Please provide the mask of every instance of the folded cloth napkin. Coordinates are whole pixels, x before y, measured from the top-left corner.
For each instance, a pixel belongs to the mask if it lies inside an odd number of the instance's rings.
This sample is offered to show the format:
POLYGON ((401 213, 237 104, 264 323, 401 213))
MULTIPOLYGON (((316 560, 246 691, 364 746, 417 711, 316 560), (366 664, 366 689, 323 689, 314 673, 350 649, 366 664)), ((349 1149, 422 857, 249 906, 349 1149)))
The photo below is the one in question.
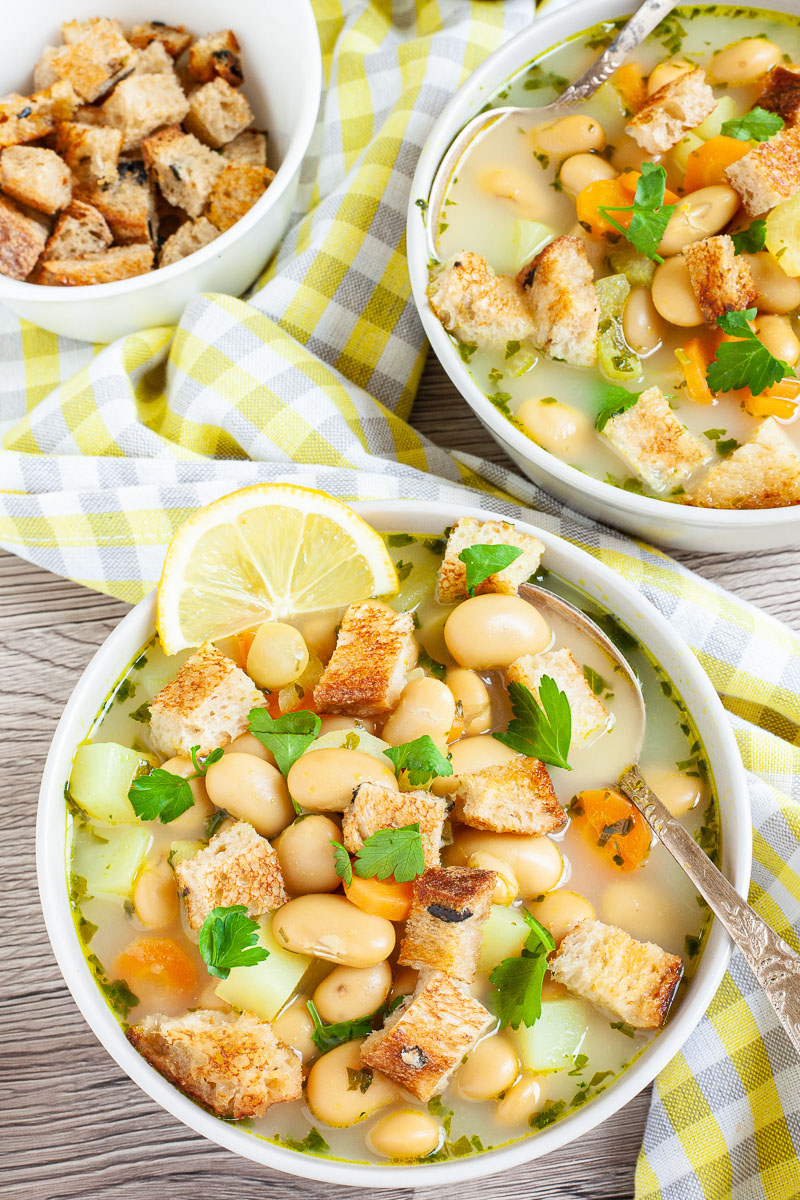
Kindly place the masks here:
MULTIPOLYGON (((4 448, 0 454, 0 544, 40 566, 134 603, 153 587, 172 531, 198 506, 245 484, 281 480, 321 488, 343 499, 406 497, 480 504, 562 534, 620 572, 660 609, 694 650, 726 704, 748 774, 754 831, 754 875, 750 899, 776 930, 796 947, 800 925, 800 638, 777 622, 681 567, 665 555, 570 512, 520 478, 496 466, 437 448, 405 424, 424 359, 424 338, 409 292, 404 253, 405 206, 418 151, 443 104, 483 57, 533 17, 531 0, 492 3, 449 0, 315 0, 327 81, 323 110, 304 173, 299 211, 277 259, 246 302, 223 295, 197 296, 176 329, 151 329, 104 348, 63 340, 0 312, 4 448)), ((676 1200, 784 1200, 800 1194, 800 1071, 792 1048, 743 962, 737 956, 704 1021, 657 1081, 636 1177, 636 1197, 676 1200)))

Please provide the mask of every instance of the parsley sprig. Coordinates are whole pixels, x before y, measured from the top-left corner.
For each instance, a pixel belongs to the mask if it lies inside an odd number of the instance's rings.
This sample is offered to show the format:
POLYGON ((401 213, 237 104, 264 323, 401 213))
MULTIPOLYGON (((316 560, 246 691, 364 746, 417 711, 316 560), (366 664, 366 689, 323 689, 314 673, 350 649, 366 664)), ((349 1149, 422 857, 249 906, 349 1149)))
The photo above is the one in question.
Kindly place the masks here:
POLYGON ((750 253, 756 253, 764 248, 766 241, 766 219, 756 219, 747 228, 731 235, 734 246, 735 254, 750 253))
POLYGON ((331 838, 330 843, 334 849, 334 868, 336 873, 339 878, 343 879, 345 886, 349 888, 352 884, 353 878, 353 874, 352 865, 349 853, 344 845, 331 838))
POLYGON ((539 704, 528 687, 517 682, 511 682, 508 689, 514 718, 509 724, 507 732, 492 734, 496 739, 512 749, 549 764, 571 771, 568 761, 572 729, 571 708, 566 694, 560 690, 552 677, 543 674, 539 686, 539 704))
POLYGON ((457 557, 465 564, 467 594, 474 597, 476 587, 492 575, 504 569, 522 555, 522 549, 505 544, 478 544, 464 548, 457 557))
POLYGON ((307 1001, 307 1007, 314 1023, 314 1029, 310 1038, 321 1052, 325 1053, 344 1043, 368 1036, 372 1030, 374 1022, 391 1012, 404 1001, 405 996, 398 996, 390 1003, 384 1003, 373 1013, 360 1018, 328 1024, 323 1022, 312 1000, 307 1001))
POLYGON ((767 140, 784 128, 784 121, 779 115, 763 108, 757 106, 745 114, 725 121, 721 126, 721 135, 745 141, 752 140, 760 143, 767 140))
POLYGON ((452 766, 448 758, 444 756, 428 734, 409 742, 385 749, 382 753, 391 760, 397 778, 403 776, 412 787, 420 787, 437 777, 453 775, 452 766))
POLYGON ((425 860, 419 824, 415 822, 404 827, 380 829, 366 840, 352 862, 345 847, 333 840, 335 871, 348 887, 352 884, 353 873, 362 878, 376 878, 383 880, 393 876, 397 882, 410 882, 425 871, 425 860))
POLYGON ((644 161, 641 165, 641 176, 638 180, 633 204, 629 206, 599 206, 599 211, 606 221, 621 233, 634 247, 638 252, 660 264, 664 260, 658 253, 658 247, 671 217, 676 208, 676 204, 664 204, 666 181, 666 172, 663 166, 644 161), (632 212, 632 217, 629 226, 625 228, 608 214, 613 212, 632 212))
POLYGON ((531 929, 520 955, 503 959, 494 969, 488 978, 497 990, 496 1005, 501 1027, 509 1026, 517 1030, 521 1024, 531 1027, 541 1015, 542 987, 548 956, 555 948, 555 942, 549 931, 543 926, 525 908, 519 911, 531 929))
POLYGON ((210 974, 226 980, 232 968, 253 966, 269 957, 269 951, 258 943, 259 923, 248 916, 246 905, 234 905, 226 907, 218 907, 210 911, 204 920, 199 936, 199 950, 210 974))
POLYGON ((321 718, 316 714, 307 710, 301 710, 285 714, 275 719, 263 708, 253 708, 249 714, 249 731, 273 754, 279 769, 285 777, 294 763, 305 751, 318 736, 321 726, 321 718))
POLYGON ((194 805, 194 798, 190 784, 191 780, 204 776, 209 766, 220 759, 224 752, 221 747, 210 752, 201 763, 197 756, 200 746, 191 747, 191 757, 196 772, 186 777, 181 776, 160 767, 153 769, 150 773, 136 778, 129 789, 128 798, 137 816, 144 821, 159 819, 163 823, 170 823, 194 805))
POLYGON ((717 324, 728 334, 740 340, 720 343, 714 359, 707 367, 706 380, 711 390, 717 393, 748 388, 753 395, 759 395, 780 380, 788 376, 795 377, 794 369, 771 353, 750 327, 749 322, 755 318, 757 310, 752 308, 723 314, 717 318, 717 324))
POLYGON ((602 431, 609 420, 632 407, 640 397, 641 392, 631 392, 617 384, 606 384, 603 389, 602 398, 602 405, 596 419, 595 426, 598 432, 602 431))

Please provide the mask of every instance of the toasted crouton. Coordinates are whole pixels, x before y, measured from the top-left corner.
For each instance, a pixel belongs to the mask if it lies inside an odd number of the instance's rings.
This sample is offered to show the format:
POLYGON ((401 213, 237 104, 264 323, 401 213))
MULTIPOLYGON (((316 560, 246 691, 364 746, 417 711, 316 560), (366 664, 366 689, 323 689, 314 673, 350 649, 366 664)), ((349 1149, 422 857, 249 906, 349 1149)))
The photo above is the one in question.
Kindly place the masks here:
POLYGON ((222 152, 224 157, 230 161, 248 163, 254 166, 267 166, 267 134, 261 131, 246 130, 224 146, 222 152))
POLYGON ((446 330, 451 333, 462 343, 483 346, 500 346, 511 340, 525 341, 533 336, 534 322, 520 288, 508 277, 495 274, 481 255, 470 251, 462 251, 448 261, 438 266, 432 274, 427 293, 431 308, 446 330))
POLYGON ((274 173, 268 168, 240 162, 229 162, 219 176, 210 193, 206 208, 206 213, 213 224, 223 231, 235 224, 256 202, 264 193, 274 177, 274 173))
POLYGON ((800 504, 800 456, 777 422, 771 417, 759 425, 749 439, 721 461, 711 468, 688 499, 688 503, 702 507, 736 509, 776 508, 800 504))
POLYGON ((118 179, 112 184, 103 186, 90 182, 79 182, 74 189, 75 197, 91 205, 101 212, 112 231, 115 241, 122 244, 147 242, 154 243, 158 224, 154 193, 150 185, 147 172, 141 160, 120 160, 117 165, 118 179))
POLYGON ((34 68, 33 76, 34 88, 38 91, 48 88, 58 81, 59 77, 52 66, 52 57, 58 53, 58 47, 49 45, 44 47, 41 55, 34 68))
POLYGON ((202 86, 192 93, 189 99, 189 110, 184 122, 186 130, 196 136, 199 140, 213 148, 221 147, 243 132, 253 123, 254 114, 246 98, 221 77, 202 86))
POLYGON ((426 869, 440 865, 440 852, 444 823, 447 813, 446 799, 424 791, 400 792, 378 783, 364 782, 355 787, 351 801, 344 813, 342 829, 344 846, 353 854, 363 847, 365 841, 380 829, 399 828, 415 823, 419 825, 426 869))
POLYGON ((187 1095, 227 1119, 258 1118, 273 1104, 298 1099, 302 1096, 302 1066, 298 1055, 277 1038, 270 1024, 249 1013, 231 1014, 201 1009, 188 1012, 181 1017, 149 1016, 126 1031, 129 1041, 155 1069, 187 1095))
MULTIPOLYGON (((569 649, 562 648, 533 655, 524 655, 514 661, 507 670, 508 682, 517 682, 528 688, 538 700, 541 680, 544 675, 551 677, 566 695, 570 705, 572 717, 571 746, 583 742, 599 729, 606 727, 609 719, 608 710, 594 694, 577 662, 569 649)), ((515 761, 508 764, 508 769, 517 765, 515 761)))
POLYGON ((96 19, 87 23, 77 38, 61 47, 50 59, 50 67, 62 79, 70 83, 78 95, 88 102, 92 102, 105 93, 127 73, 134 68, 135 50, 123 35, 117 22, 105 19, 96 19))
POLYGON ((13 94, 0 98, 0 149, 33 141, 52 133, 60 122, 70 120, 79 103, 77 95, 69 83, 60 80, 51 86, 28 97, 13 94))
POLYGON ((529 308, 534 321, 533 340, 537 346, 554 358, 579 366, 592 366, 596 360, 600 307, 594 283, 593 271, 587 256, 585 242, 582 238, 564 235, 554 239, 520 271, 516 281, 527 294, 529 308))
POLYGON ((136 48, 145 49, 155 41, 160 42, 173 59, 178 58, 192 41, 192 35, 182 26, 169 26, 157 20, 145 23, 134 25, 129 35, 129 41, 136 48))
POLYGON ((387 1017, 382 1028, 372 1033, 364 1042, 361 1049, 361 1063, 380 1071, 422 1101, 427 1101, 445 1087, 450 1074, 493 1019, 490 1013, 462 987, 440 972, 424 972, 413 995, 387 1017))
POLYGON ((386 713, 394 708, 405 685, 407 672, 416 664, 418 650, 411 613, 397 612, 378 600, 366 600, 349 605, 344 615, 337 637, 336 647, 315 689, 315 704, 318 711, 331 713, 342 712, 355 716, 365 716, 386 713))
POLYGON ((455 815, 459 821, 475 828, 504 833, 543 835, 562 827, 567 822, 567 816, 557 799, 546 767, 537 758, 522 756, 500 765, 492 766, 458 776, 455 788, 450 794, 455 803, 455 815))
POLYGON ((90 205, 86 204, 79 200, 73 200, 69 206, 60 214, 44 249, 44 259, 77 259, 100 252, 110 247, 113 240, 111 231, 101 213, 90 205))
POLYGON ((734 242, 729 235, 715 235, 685 246, 683 252, 691 284, 706 323, 712 328, 717 329, 717 318, 727 312, 747 309, 756 302, 758 295, 747 260, 742 256, 736 254, 734 242))
POLYGON ((213 185, 225 166, 224 160, 190 134, 184 133, 176 126, 169 126, 144 139, 142 146, 145 163, 156 181, 165 199, 194 218, 199 217, 202 213, 213 185))
POLYGON ((260 836, 251 825, 239 820, 233 826, 214 835, 205 848, 174 866, 179 892, 185 900, 187 920, 192 929, 200 929, 208 914, 215 908, 244 905, 251 917, 257 917, 281 907, 288 899, 277 854, 269 842, 260 836))
POLYGON ((571 991, 608 1011, 635 1028, 658 1028, 664 1021, 683 972, 682 960, 652 943, 637 941, 621 929, 593 920, 586 920, 565 935, 549 964, 553 978, 571 991))
POLYGON ((208 244, 219 236, 220 231, 209 221, 204 216, 195 221, 185 221, 164 243, 159 254, 159 267, 165 267, 186 257, 208 244))
POLYGON ((411 908, 400 949, 398 963, 420 969, 430 967, 468 983, 474 979, 482 943, 482 926, 489 916, 496 876, 494 872, 463 867, 452 867, 444 869, 429 869, 415 880, 411 908))
POLYGON ((704 70, 696 68, 678 76, 653 93, 637 111, 625 127, 625 132, 630 136, 649 154, 660 154, 669 150, 689 131, 700 125, 716 106, 716 99, 711 87, 706 83, 704 70))
POLYGON ((79 181, 106 187, 116 182, 118 175, 117 165, 122 143, 122 131, 112 127, 83 125, 75 122, 65 122, 59 125, 56 135, 55 148, 79 181))
POLYGON ((741 158, 726 169, 727 178, 739 195, 750 217, 758 217, 800 190, 800 126, 794 125, 786 128, 769 139, 757 145, 741 158))
POLYGON ((759 107, 772 111, 781 116, 787 125, 795 124, 800 118, 800 69, 777 65, 767 74, 764 88, 757 102, 759 107))
POLYGON ((174 63, 172 58, 162 42, 154 39, 146 48, 135 50, 135 65, 133 71, 134 75, 151 74, 174 73, 174 63))
POLYGON ((695 471, 711 459, 713 452, 708 445, 692 434, 675 416, 659 387, 655 386, 644 391, 633 406, 608 420, 601 434, 653 490, 662 492, 683 485, 695 471))
POLYGON ((59 258, 49 258, 42 261, 37 282, 52 286, 87 286, 135 277, 151 270, 154 264, 154 249, 148 244, 132 244, 125 246, 113 246, 100 252, 69 259, 59 258))
POLYGON ((104 123, 118 128, 122 133, 123 138, 122 151, 126 152, 136 149, 145 138, 160 126, 177 125, 188 113, 189 103, 174 75, 161 73, 133 75, 119 83, 102 107, 104 123))
POLYGON ((199 746, 199 754, 206 754, 216 747, 223 746, 247 730, 249 712, 254 707, 263 706, 263 697, 246 673, 208 642, 192 655, 182 666, 173 680, 158 692, 151 705, 150 735, 154 748, 165 757, 183 754, 188 756, 193 746, 199 746))
POLYGON ((236 88, 243 82, 240 45, 233 31, 228 29, 198 39, 190 47, 188 59, 188 73, 191 78, 205 84, 219 77, 236 88))
POLYGON ((83 20, 76 19, 66 20, 61 23, 62 41, 67 45, 72 45, 84 38, 94 27, 99 25, 104 29, 110 28, 120 36, 124 36, 124 31, 120 22, 114 19, 94 17, 83 20))
POLYGON ((72 195, 72 184, 69 170, 62 159, 53 150, 29 146, 13 146, 5 149, 0 156, 0 187, 4 193, 18 202, 45 213, 52 214, 68 205, 72 195))
POLYGON ((523 551, 508 567, 491 575, 474 589, 474 594, 493 592, 515 595, 519 585, 528 579, 538 568, 545 548, 536 536, 519 531, 510 523, 499 521, 483 521, 462 517, 457 520, 449 535, 446 548, 436 581, 436 599, 443 604, 455 603, 467 597, 466 565, 458 556, 464 549, 478 545, 509 545, 523 551))
POLYGON ((23 214, 14 203, 4 197, 0 197, 0 274, 18 280, 24 280, 33 270, 43 251, 47 238, 47 230, 37 221, 23 214))

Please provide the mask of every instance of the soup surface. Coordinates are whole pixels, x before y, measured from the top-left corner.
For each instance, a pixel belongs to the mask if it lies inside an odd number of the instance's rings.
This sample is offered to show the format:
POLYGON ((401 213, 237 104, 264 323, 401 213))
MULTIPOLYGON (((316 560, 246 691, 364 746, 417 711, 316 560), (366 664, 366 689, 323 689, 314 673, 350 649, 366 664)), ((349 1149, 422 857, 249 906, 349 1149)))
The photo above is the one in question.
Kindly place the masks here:
MULTIPOLYGON (((727 165, 793 131, 791 122, 762 107, 771 68, 800 63, 800 28, 796 19, 745 8, 679 9, 659 26, 616 75, 560 122, 536 112, 586 69, 615 32, 615 25, 599 26, 546 53, 493 97, 491 107, 527 106, 531 114, 497 122, 477 138, 460 163, 447 193, 438 226, 438 257, 429 291, 432 307, 459 344, 460 354, 480 389, 520 430, 563 461, 607 483, 669 501, 713 507, 768 507, 800 502, 800 430, 794 369, 800 350, 796 320, 800 296, 800 174, 782 184, 794 197, 753 219, 726 173, 727 165), (564 296, 550 302, 551 312, 563 302, 573 329, 549 353, 514 329, 493 295, 466 282, 463 296, 445 292, 441 280, 465 251, 481 257, 491 275, 505 276, 517 296, 535 296, 537 276, 523 271, 547 245, 564 236, 576 239, 600 304, 592 365, 571 358, 587 318, 574 260, 564 259, 564 296), (625 131, 632 115, 664 85, 700 67, 717 105, 664 152, 647 152, 625 131), (785 365, 777 371, 778 382, 763 388, 752 375, 721 383, 711 367, 724 335, 715 318, 727 308, 749 312, 760 346, 785 365), (613 416, 628 410, 637 396, 655 386, 667 397, 670 449, 639 448, 631 428, 612 438, 613 416), (651 213, 674 205, 667 230, 644 253, 617 225, 632 227, 632 208, 645 162, 663 168, 661 197, 650 203, 651 213), (752 283, 730 298, 713 275, 711 314, 700 307, 684 253, 700 241, 726 260, 722 274, 744 270, 752 283), (769 483, 746 475, 746 459, 730 457, 752 437, 767 438, 765 456, 777 473, 769 483), (762 130, 738 121, 754 111, 767 116, 762 130), (733 468, 722 482, 710 473, 729 459, 733 468)), ((643 442, 659 440, 663 418, 654 411, 641 420, 643 442)))
MULTIPOLYGON (((358 1066, 363 1037, 417 982, 417 971, 397 963, 398 949, 379 950, 372 964, 344 978, 334 956, 301 955, 285 931, 292 902, 259 919, 260 944, 271 947, 270 957, 256 965, 236 965, 225 980, 213 975, 181 901, 174 872, 246 816, 277 846, 288 890, 293 898, 341 895, 341 879, 331 873, 330 839, 342 842, 339 776, 357 756, 367 758, 366 776, 383 780, 393 769, 382 750, 411 744, 423 728, 462 777, 516 753, 488 735, 508 728, 511 712, 504 667, 470 667, 470 662, 509 660, 492 633, 468 620, 460 636, 451 614, 475 612, 475 600, 441 605, 433 592, 446 541, 397 533, 386 538, 402 582, 391 608, 412 614, 419 659, 392 714, 378 718, 323 717, 322 738, 330 756, 317 793, 291 768, 292 806, 284 813, 238 782, 227 800, 212 772, 226 762, 264 753, 255 736, 199 761, 193 804, 173 820, 97 819, 114 792, 116 760, 105 760, 99 779, 88 777, 81 757, 103 745, 111 756, 132 748, 142 756, 138 779, 148 779, 155 763, 148 726, 152 701, 189 657, 188 651, 167 660, 154 638, 120 679, 77 754, 68 792, 71 888, 77 928, 99 985, 126 1029, 157 1013, 169 1019, 199 1008, 233 1016, 236 1009, 252 1008, 303 1061, 303 1097, 274 1105, 248 1125, 255 1134, 298 1150, 358 1162, 385 1162, 402 1157, 425 1161, 475 1154, 532 1134, 602 1093, 658 1032, 634 1027, 544 974, 540 1017, 501 1028, 503 989, 489 978, 501 962, 517 961, 536 921, 559 944, 569 929, 593 917, 682 959, 684 981, 694 973, 707 931, 707 909, 679 868, 631 812, 599 831, 586 823, 593 803, 601 814, 616 774, 636 753, 634 695, 595 643, 562 621, 538 621, 539 649, 567 647, 578 664, 587 699, 601 700, 606 714, 584 738, 576 733, 580 703, 572 700, 573 733, 567 768, 548 766, 555 795, 569 816, 559 828, 537 837, 492 833, 451 819, 441 850, 442 864, 496 872, 475 978, 462 986, 491 1013, 490 1022, 445 1084, 424 1103, 379 1072, 358 1066), (407 696, 424 679, 440 685, 435 700, 414 709, 407 696), (313 1044, 312 998, 327 1041, 313 1044), (302 841, 320 820, 329 822, 330 831, 302 841), (362 1018, 361 1028, 335 1024, 362 1018)), ((648 721, 640 761, 645 774, 696 839, 715 856, 719 837, 713 784, 691 717, 666 675, 617 619, 540 565, 533 580, 589 613, 624 652, 641 681, 648 721)), ((313 689, 331 653, 342 610, 297 623, 310 655, 296 683, 265 693, 272 715, 313 705, 313 689)), ((218 647, 260 677, 274 657, 254 671, 250 640, 239 635, 218 647)), ((420 788, 449 796, 454 780, 435 772, 420 788)), ((314 741, 297 760, 301 768, 323 750, 314 741)), ((405 927, 395 912, 393 916, 399 946, 405 927)), ((403 887, 388 879, 392 904, 403 887)), ((527 608, 518 597, 492 597, 527 608)))

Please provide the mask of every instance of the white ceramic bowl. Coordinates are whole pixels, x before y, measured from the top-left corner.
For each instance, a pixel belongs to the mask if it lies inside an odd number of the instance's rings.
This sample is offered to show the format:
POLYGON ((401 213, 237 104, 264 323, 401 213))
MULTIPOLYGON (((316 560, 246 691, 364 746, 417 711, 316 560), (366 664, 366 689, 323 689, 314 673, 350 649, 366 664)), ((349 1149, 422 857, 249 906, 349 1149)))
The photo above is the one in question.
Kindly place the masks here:
MULTIPOLYGON (((560 4, 491 54, 456 93, 437 120, 422 151, 411 188, 407 225, 408 260, 413 293, 428 339, 451 380, 492 436, 526 475, 565 504, 650 541, 689 550, 738 552, 794 544, 800 541, 800 506, 766 510, 728 511, 683 506, 629 492, 606 484, 562 462, 519 431, 492 405, 474 381, 454 345, 429 306, 426 295, 428 260, 423 212, 416 201, 427 200, 438 164, 456 134, 506 81, 543 52, 599 22, 619 17, 629 8, 618 0, 576 0, 560 4)), ((797 13, 797 0, 772 0, 769 4, 755 6, 785 13, 797 13)))
MULTIPOLYGON (((512 1167, 545 1154, 586 1133, 637 1095, 681 1048, 704 1013, 718 987, 730 955, 730 945, 719 923, 714 925, 698 969, 669 1022, 633 1065, 601 1095, 557 1124, 508 1147, 464 1159, 415 1166, 361 1165, 313 1157, 276 1146, 205 1112, 168 1083, 129 1044, 88 969, 74 927, 69 902, 65 856, 66 818, 64 791, 76 745, 85 738, 92 719, 118 679, 155 630, 155 607, 153 594, 135 607, 105 641, 83 674, 59 722, 45 766, 37 820, 37 863, 39 887, 48 933, 62 973, 84 1017, 113 1058, 144 1091, 170 1113, 211 1140, 262 1165, 307 1178, 362 1187, 421 1187, 470 1180, 512 1167)), ((738 750, 719 700, 690 650, 676 638, 668 622, 623 579, 579 549, 549 533, 520 523, 546 544, 546 565, 617 615, 651 651, 683 694, 705 746, 720 798, 723 869, 741 894, 746 895, 750 871, 751 831, 749 805, 738 750)), ((487 511, 453 505, 395 501, 391 503, 363 503, 353 506, 376 528, 386 531, 412 530, 435 536, 460 516, 491 517, 487 511)))
MULTIPOLYGON (((165 0, 160 19, 182 25, 198 35, 230 26, 242 45, 245 80, 243 90, 255 112, 255 127, 269 131, 269 165, 278 172, 270 187, 247 214, 214 242, 173 265, 131 279, 98 285, 64 288, 35 285, 0 276, 0 301, 16 314, 52 332, 83 340, 106 342, 138 329, 176 323, 190 300, 199 292, 216 291, 238 296, 252 283, 278 246, 288 223, 297 193, 301 164, 313 133, 321 95, 321 61, 318 37, 310 0, 165 0)), ((60 21, 100 15, 119 19, 126 28, 153 15, 140 0, 25 0, 14 30, 13 49, 0 69, 0 94, 31 91, 33 68, 46 44, 60 44, 60 21)))

